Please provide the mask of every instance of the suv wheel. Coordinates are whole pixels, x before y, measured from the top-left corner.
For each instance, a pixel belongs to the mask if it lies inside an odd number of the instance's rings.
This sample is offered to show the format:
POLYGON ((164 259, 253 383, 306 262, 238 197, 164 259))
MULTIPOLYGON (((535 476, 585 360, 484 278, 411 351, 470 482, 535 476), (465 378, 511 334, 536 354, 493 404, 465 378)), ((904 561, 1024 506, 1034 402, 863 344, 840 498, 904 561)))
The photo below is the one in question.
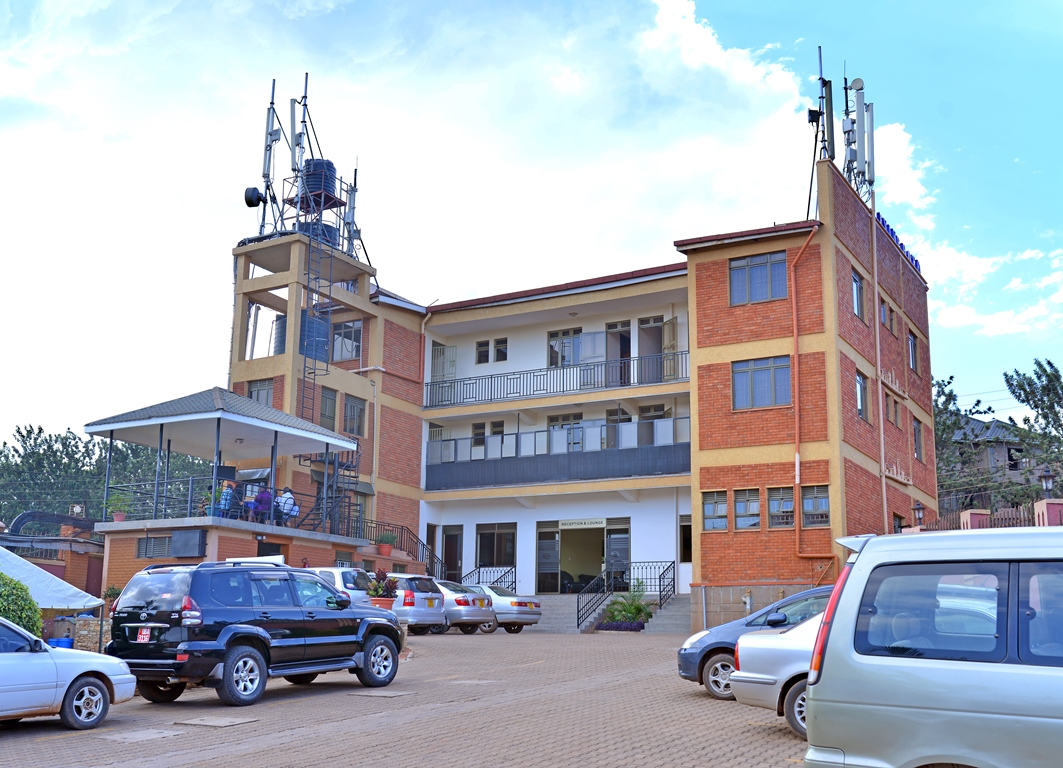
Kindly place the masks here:
POLYGON ((256 703, 264 693, 266 682, 266 666, 263 656, 253 647, 242 645, 230 648, 227 652, 224 660, 222 676, 222 685, 216 690, 223 703, 234 706, 246 706, 256 703))
POLYGON ((369 637, 363 649, 363 666, 355 672, 363 686, 370 687, 381 687, 386 686, 392 682, 397 672, 398 653, 395 644, 387 636, 375 634, 369 637))
POLYGON ((734 670, 734 656, 729 653, 717 653, 711 657, 705 665, 703 671, 702 679, 707 692, 713 697, 720 700, 734 700, 734 695, 731 691, 729 679, 731 674, 734 670))
POLYGON ((171 684, 155 681, 138 680, 137 685, 137 689, 140 695, 149 702, 158 703, 169 703, 174 701, 182 695, 186 688, 186 683, 182 682, 171 684))
POLYGON ((72 683, 64 697, 60 715, 63 724, 69 728, 79 730, 95 728, 105 718, 109 708, 110 696, 107 688, 101 681, 91 677, 82 677, 72 683))

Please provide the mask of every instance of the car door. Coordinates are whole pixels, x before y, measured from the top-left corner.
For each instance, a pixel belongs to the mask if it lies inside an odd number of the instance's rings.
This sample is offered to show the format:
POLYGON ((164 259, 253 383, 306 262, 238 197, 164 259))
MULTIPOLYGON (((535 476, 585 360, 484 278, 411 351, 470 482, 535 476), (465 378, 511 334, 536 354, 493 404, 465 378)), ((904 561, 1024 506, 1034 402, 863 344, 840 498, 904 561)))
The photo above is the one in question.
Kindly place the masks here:
POLYGON ((290 587, 288 573, 264 572, 251 572, 253 611, 252 625, 260 627, 269 635, 271 643, 270 655, 272 664, 282 664, 302 661, 304 657, 305 635, 303 609, 296 604, 290 587))
POLYGON ((29 715, 34 713, 54 711, 58 697, 56 665, 47 650, 31 651, 33 638, 0 623, 0 716, 15 715, 29 715))
POLYGON ((292 583, 304 618, 305 661, 323 660, 353 656, 359 649, 357 638, 360 619, 350 607, 342 608, 337 607, 338 591, 323 583, 314 575, 293 573, 292 583))

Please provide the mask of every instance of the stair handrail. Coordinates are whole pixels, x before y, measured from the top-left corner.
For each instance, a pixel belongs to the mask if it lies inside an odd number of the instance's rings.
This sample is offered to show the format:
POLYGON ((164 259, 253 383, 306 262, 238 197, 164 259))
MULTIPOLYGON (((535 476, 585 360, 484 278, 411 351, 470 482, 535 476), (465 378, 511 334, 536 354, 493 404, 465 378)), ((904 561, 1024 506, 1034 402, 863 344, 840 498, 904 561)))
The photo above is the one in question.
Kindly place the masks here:
POLYGON ((496 566, 480 566, 461 577, 462 585, 476 585, 485 584, 489 586, 499 586, 516 591, 516 567, 496 566))
POLYGON ((593 616, 601 606, 610 600, 614 594, 613 583, 614 579, 607 577, 607 571, 603 571, 577 594, 577 630, 582 629, 583 624, 593 616))

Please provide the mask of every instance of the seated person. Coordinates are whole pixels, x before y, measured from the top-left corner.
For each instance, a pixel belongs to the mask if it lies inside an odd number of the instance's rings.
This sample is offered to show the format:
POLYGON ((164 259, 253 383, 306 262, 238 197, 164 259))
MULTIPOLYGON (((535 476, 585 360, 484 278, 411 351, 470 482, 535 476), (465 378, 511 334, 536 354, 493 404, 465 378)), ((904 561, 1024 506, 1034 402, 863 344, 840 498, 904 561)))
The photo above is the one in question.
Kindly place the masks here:
POLYGON ((234 489, 232 483, 226 483, 224 488, 221 493, 216 506, 216 513, 226 517, 232 505, 234 489))
POLYGON ((252 507, 253 516, 260 522, 264 522, 268 520, 272 507, 272 493, 264 486, 259 492, 255 498, 252 507))
POLYGON ((300 510, 289 487, 285 487, 276 502, 277 509, 281 516, 280 521, 281 525, 288 525, 289 519, 294 524, 300 510))

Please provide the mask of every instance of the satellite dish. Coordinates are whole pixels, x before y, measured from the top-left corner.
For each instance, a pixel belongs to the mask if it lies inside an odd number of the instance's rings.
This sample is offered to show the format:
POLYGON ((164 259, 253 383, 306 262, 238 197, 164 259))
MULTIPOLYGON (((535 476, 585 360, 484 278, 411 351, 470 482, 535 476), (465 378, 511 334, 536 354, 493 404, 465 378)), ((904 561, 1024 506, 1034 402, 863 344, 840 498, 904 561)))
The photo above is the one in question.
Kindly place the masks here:
POLYGON ((854 78, 852 82, 850 87, 854 90, 863 90, 864 86, 864 81, 860 78, 854 78))

